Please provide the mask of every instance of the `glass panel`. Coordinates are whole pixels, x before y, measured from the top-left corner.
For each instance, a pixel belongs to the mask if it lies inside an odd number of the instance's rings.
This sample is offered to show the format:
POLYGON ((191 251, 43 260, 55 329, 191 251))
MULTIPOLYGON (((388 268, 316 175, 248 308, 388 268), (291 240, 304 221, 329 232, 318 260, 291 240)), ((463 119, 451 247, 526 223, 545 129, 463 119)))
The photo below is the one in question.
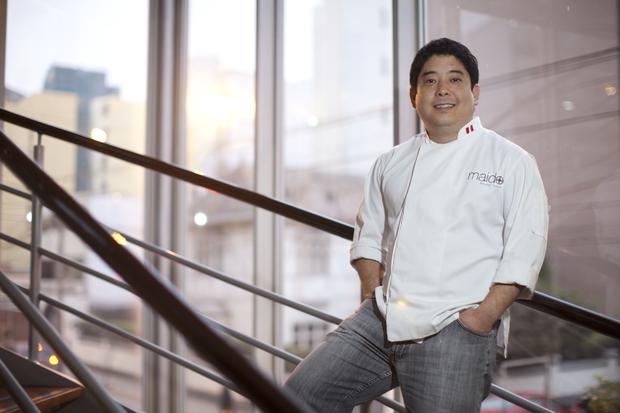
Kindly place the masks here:
MULTIPOLYGON (((372 163, 379 154, 389 149, 393 143, 391 2, 382 0, 360 1, 285 1, 284 24, 284 176, 286 201, 351 224, 360 203, 364 179, 372 163)), ((349 315, 359 303, 360 293, 357 276, 348 263, 348 251, 351 242, 286 219, 284 228, 283 259, 283 289, 286 296, 341 317, 349 315)), ((283 339, 286 349, 305 356, 333 326, 295 310, 285 308, 283 314, 283 339)))
MULTIPOLYGON (((148 18, 148 1, 63 0, 50 2, 27 0, 8 2, 6 73, 7 92, 4 107, 11 111, 79 133, 90 138, 138 152, 144 153, 148 18)), ((72 194, 101 222, 140 237, 143 233, 144 199, 144 170, 45 136, 42 142, 45 149, 44 169, 62 186, 72 194)), ((61 331, 65 339, 120 401, 137 408, 141 407, 142 350, 58 310, 42 304, 43 311, 61 331)), ((47 258, 42 259, 42 291, 84 311, 105 319, 131 332, 139 332, 141 323, 139 299, 115 287, 47 258)), ((111 275, 107 266, 48 210, 43 210, 43 247, 111 275)), ((16 228, 22 239, 29 241, 30 223, 19 222, 31 209, 28 202, 2 194, 2 230, 16 228)), ((2 265, 10 261, 14 270, 27 278, 30 263, 27 254, 18 255, 2 243, 2 265)), ((5 123, 5 132, 30 154, 36 141, 36 135, 5 123)), ((39 361, 49 365, 50 350, 44 344, 39 361)), ((3 184, 20 186, 4 168, 3 184)), ((53 368, 65 371, 61 359, 53 368)), ((23 349, 26 345, 23 339, 14 346, 23 349)), ((142 256, 142 251, 134 249, 135 255, 142 256)))
MULTIPOLYGON (((429 39, 447 36, 467 44, 480 62, 481 97, 477 111, 484 124, 520 145, 536 157, 552 208, 547 255, 537 289, 618 318, 620 314, 620 279, 617 272, 620 267, 620 158, 618 104, 618 11, 616 1, 580 2, 555 0, 532 2, 528 8, 520 4, 487 0, 465 1, 450 0, 441 2, 427 2, 429 39)), ((550 407, 559 411, 580 411, 576 405, 589 387, 598 385, 597 376, 618 381, 617 368, 619 342, 515 304, 508 360, 499 365, 497 382, 528 397, 542 399, 550 407)))
MULTIPOLYGON (((254 157, 256 2, 251 0, 228 1, 190 1, 189 8, 187 111, 187 168, 246 188, 252 188, 254 179, 254 157)), ((186 189, 188 222, 185 230, 188 256, 193 260, 245 282, 252 282, 254 269, 254 209, 248 205, 214 192, 187 185, 186 189)), ((249 335, 253 334, 253 295, 242 290, 195 271, 186 271, 186 295, 199 311, 223 324, 249 335)), ((187 412, 218 411, 248 411, 252 408, 247 401, 209 380, 187 371, 187 412)))

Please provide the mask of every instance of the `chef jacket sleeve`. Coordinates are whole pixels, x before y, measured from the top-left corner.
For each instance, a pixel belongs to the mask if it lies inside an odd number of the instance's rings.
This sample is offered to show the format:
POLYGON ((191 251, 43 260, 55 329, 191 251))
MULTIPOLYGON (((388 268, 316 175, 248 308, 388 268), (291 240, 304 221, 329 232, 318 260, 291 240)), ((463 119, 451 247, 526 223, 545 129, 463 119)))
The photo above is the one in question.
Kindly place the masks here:
POLYGON ((504 216, 503 240, 504 246, 502 257, 494 278, 493 282, 503 284, 517 284, 525 287, 518 298, 532 298, 538 276, 544 260, 547 243, 549 212, 548 204, 542 180, 534 157, 528 154, 520 159, 517 163, 513 173, 505 177, 504 216))
POLYGON ((353 240, 350 250, 350 261, 352 262, 357 259, 362 258, 374 260, 383 265, 384 253, 382 247, 382 243, 385 221, 385 214, 381 186, 383 164, 381 156, 375 162, 366 179, 364 188, 363 199, 356 217, 353 240))

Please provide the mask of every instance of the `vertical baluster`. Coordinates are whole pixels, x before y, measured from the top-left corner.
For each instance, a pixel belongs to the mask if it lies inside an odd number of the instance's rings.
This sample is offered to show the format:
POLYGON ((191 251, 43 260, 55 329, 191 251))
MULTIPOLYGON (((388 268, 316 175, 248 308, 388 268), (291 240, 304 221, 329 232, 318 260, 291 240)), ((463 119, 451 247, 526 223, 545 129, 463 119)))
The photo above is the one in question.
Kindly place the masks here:
MULTIPOLYGON (((41 278, 41 259, 39 251, 41 242, 42 222, 42 205, 40 199, 33 194, 32 202, 31 223, 31 244, 30 267, 30 300, 38 309, 41 278)), ((28 356, 30 360, 36 361, 38 354, 38 336, 30 323, 29 328, 29 339, 28 356)), ((34 147, 34 159, 37 164, 42 167, 43 161, 44 149, 42 143, 42 134, 38 133, 37 143, 34 147)))

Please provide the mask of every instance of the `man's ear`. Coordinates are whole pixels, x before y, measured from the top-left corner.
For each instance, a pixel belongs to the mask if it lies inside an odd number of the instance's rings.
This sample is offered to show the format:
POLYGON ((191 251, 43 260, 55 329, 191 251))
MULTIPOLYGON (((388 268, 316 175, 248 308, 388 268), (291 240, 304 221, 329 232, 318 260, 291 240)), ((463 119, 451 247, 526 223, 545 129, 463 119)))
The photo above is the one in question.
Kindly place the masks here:
POLYGON ((416 99, 416 89, 410 87, 409 94, 411 103, 414 109, 415 107, 416 109, 415 97, 416 99))
POLYGON ((479 100, 480 90, 479 84, 476 84, 472 89, 472 93, 474 97, 474 103, 475 107, 477 105, 479 100))

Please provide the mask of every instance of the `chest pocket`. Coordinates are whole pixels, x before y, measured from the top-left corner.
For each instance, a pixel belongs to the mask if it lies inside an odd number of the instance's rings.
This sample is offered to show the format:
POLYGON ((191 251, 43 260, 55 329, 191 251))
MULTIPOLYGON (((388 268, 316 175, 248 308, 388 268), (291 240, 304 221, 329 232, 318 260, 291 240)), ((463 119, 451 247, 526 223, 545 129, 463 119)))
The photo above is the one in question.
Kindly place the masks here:
POLYGON ((461 189, 455 208, 461 207, 463 213, 462 218, 469 221, 473 224, 482 227, 494 224, 501 228, 504 222, 503 213, 503 201, 505 180, 501 173, 492 173, 466 172, 460 179, 458 185, 461 189))

